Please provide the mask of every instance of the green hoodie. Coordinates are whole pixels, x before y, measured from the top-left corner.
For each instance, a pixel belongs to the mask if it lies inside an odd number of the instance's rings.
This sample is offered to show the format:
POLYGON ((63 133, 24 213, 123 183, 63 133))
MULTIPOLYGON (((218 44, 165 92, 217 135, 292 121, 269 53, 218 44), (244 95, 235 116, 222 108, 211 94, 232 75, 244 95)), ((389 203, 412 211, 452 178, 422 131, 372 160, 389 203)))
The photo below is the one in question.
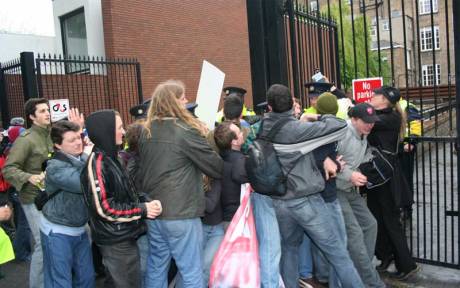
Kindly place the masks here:
POLYGON ((53 145, 50 136, 50 129, 32 125, 32 127, 24 132, 14 143, 8 155, 6 163, 2 171, 5 179, 17 189, 22 204, 30 204, 34 202, 34 199, 40 189, 28 182, 28 179, 33 175, 39 175, 42 171, 42 163, 47 160, 52 150, 53 145))

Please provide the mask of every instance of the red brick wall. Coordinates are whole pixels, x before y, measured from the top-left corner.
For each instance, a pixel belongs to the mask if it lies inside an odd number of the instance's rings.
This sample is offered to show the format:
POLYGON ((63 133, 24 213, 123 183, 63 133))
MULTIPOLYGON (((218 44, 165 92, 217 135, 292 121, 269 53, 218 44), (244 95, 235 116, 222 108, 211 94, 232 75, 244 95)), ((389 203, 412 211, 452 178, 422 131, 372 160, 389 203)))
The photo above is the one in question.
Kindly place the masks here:
POLYGON ((246 0, 170 0, 166 1, 154 0, 102 0, 105 48, 107 57, 136 57, 141 64, 143 91, 144 97, 149 97, 158 83, 168 79, 180 79, 186 84, 186 95, 190 102, 195 100, 200 76, 202 61, 205 59, 218 67, 226 73, 225 85, 240 86, 248 90, 245 104, 252 106, 251 78, 247 20, 246 0))

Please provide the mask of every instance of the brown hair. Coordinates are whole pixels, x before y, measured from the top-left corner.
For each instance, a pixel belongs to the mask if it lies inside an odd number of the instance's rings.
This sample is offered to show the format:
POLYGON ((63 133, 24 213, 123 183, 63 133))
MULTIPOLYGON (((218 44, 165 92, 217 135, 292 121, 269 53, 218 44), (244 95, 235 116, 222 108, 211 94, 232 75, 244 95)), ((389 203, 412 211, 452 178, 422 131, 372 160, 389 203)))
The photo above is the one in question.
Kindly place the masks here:
POLYGON ((183 121, 192 128, 197 130, 202 136, 206 136, 207 130, 205 125, 197 119, 187 110, 180 104, 179 99, 185 91, 185 86, 181 81, 173 80, 168 80, 158 85, 154 90, 144 126, 146 129, 148 138, 152 137, 151 125, 154 120, 162 121, 165 117, 172 117, 177 118, 183 121))
POLYGON ((231 149, 231 141, 237 138, 237 136, 234 131, 231 130, 230 127, 234 123, 230 121, 223 121, 214 131, 214 137, 217 147, 221 150, 227 150, 231 149))
POLYGON ((133 123, 127 127, 127 130, 125 135, 127 146, 128 144, 128 151, 136 152, 137 154, 138 150, 138 145, 141 134, 144 127, 141 124, 137 123, 133 123))

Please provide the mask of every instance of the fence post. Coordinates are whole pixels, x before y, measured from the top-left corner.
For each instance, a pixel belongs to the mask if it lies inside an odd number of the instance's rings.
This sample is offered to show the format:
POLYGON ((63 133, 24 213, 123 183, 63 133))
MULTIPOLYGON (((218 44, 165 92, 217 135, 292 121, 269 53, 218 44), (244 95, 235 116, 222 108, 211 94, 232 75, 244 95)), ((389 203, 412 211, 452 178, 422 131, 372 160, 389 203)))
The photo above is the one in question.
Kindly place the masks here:
POLYGON ((23 86, 24 96, 24 102, 31 98, 37 98, 38 96, 35 73, 34 56, 33 52, 20 52, 21 70, 23 86))
POLYGON ((4 71, 2 67, 0 62, 0 107, 1 115, 2 127, 5 128, 9 124, 10 118, 9 106, 6 91, 6 85, 4 75, 4 71))
POLYGON ((266 101, 266 91, 268 86, 277 83, 288 85, 287 76, 287 65, 285 45, 284 20, 284 0, 247 0, 248 28, 250 49, 251 69, 253 96, 253 105, 266 101))
MULTIPOLYGON (((455 74, 456 96, 456 119, 457 139, 456 143, 458 152, 460 148, 460 118, 459 114, 460 108, 460 19, 457 17, 453 17, 454 39, 454 44, 455 66, 455 74)), ((460 1, 456 1, 452 0, 453 10, 453 15, 459 15, 460 11, 460 1)), ((460 174, 460 168, 459 171, 460 174)))
MULTIPOLYGON (((457 162, 457 179, 460 179, 460 163, 458 153, 460 153, 460 118, 459 114, 460 108, 460 20, 456 16, 453 17, 454 39, 455 68, 456 99, 456 122, 457 136, 456 140, 457 162)), ((452 0, 453 10, 453 15, 459 15, 460 11, 460 1, 452 0)), ((457 255, 460 262, 460 237, 458 235, 457 240, 457 255)), ((460 197, 457 197, 457 207, 460 207, 460 197)), ((457 233, 460 233, 460 221, 458 221, 457 233)), ((460 267, 460 263, 459 263, 458 267, 460 267)), ((458 188, 457 191, 458 194, 458 188)))
POLYGON ((141 78, 141 71, 140 64, 136 59, 136 70, 137 86, 138 94, 139 104, 143 103, 144 100, 143 97, 142 83, 141 78))

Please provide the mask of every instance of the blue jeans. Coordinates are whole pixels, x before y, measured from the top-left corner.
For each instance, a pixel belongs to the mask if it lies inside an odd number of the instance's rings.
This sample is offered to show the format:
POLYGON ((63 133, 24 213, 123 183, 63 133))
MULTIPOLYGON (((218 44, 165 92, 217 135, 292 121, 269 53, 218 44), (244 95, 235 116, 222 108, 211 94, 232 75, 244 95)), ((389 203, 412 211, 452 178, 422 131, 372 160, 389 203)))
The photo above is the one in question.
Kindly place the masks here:
POLYGON ((191 288, 203 288, 204 284, 203 277, 203 233, 202 224, 200 218, 192 218, 194 219, 172 220, 147 220, 148 229, 149 255, 147 261, 147 269, 145 277, 145 287, 152 287, 167 288, 167 276, 171 258, 174 258, 180 274, 183 280, 184 287, 191 288))
POLYGON ((90 241, 86 232, 79 236, 72 236, 55 233, 51 231, 48 236, 41 232, 41 242, 43 251, 44 279, 45 287, 79 287, 83 288, 90 287, 94 287, 95 283, 95 275, 93 265, 90 241))
MULTIPOLYGON (((312 249, 312 253, 315 265, 315 274, 318 279, 326 281, 329 277, 329 285, 332 287, 341 287, 341 285, 337 273, 333 270, 330 269, 331 265, 329 263, 326 259, 324 255, 316 245, 313 245, 312 249)), ((337 199, 334 201, 325 203, 327 210, 332 220, 333 225, 338 234, 340 240, 346 247, 347 243, 347 237, 345 225, 341 207, 339 202, 337 199)))
POLYGON ((277 220, 272 198, 258 193, 251 193, 251 200, 253 207, 253 211, 259 248, 261 288, 279 288, 280 272, 281 244, 280 235, 280 231, 277 220))
POLYGON ((139 251, 140 261, 141 283, 141 287, 144 287, 144 281, 146 269, 147 260, 147 256, 149 255, 149 247, 147 236, 147 234, 143 234, 137 239, 136 243, 138 247, 139 251))
POLYGON ((40 231, 39 226, 40 224, 41 212, 36 209, 35 204, 22 204, 23 209, 31 230, 34 242, 32 255, 31 260, 29 276, 29 288, 42 288, 44 284, 43 271, 43 258, 41 241, 40 236, 40 231))
MULTIPOLYGON (((313 245, 307 234, 305 234, 301 245, 299 249, 299 255, 301 256, 299 259, 299 275, 303 278, 309 278, 313 277, 313 264, 314 262, 315 277, 322 282, 329 282, 330 287, 339 287, 340 283, 338 280, 336 273, 330 273, 330 266, 323 254, 314 243, 313 245)), ((344 218, 343 220, 342 210, 339 202, 337 199, 332 202, 325 202, 328 211, 333 220, 332 224, 338 233, 342 242, 346 245, 347 239, 344 218)))
POLYGON ((225 234, 224 229, 222 223, 215 225, 209 225, 203 224, 203 252, 204 256, 203 265, 203 269, 204 287, 207 287, 208 281, 209 283, 210 269, 214 256, 218 249, 223 239, 225 234))
POLYGON ((309 196, 296 199, 284 200, 274 199, 273 203, 277 214, 282 242, 281 273, 287 288, 291 288, 298 287, 298 250, 305 232, 309 235, 311 239, 319 248, 324 253, 327 260, 333 267, 338 276, 343 288, 354 287, 364 287, 364 286, 351 260, 345 245, 335 229, 324 201, 319 194, 309 196))
POLYGON ((305 279, 312 278, 313 276, 313 264, 312 247, 311 241, 307 234, 304 233, 302 242, 300 246, 299 247, 299 273, 300 277, 305 279))
POLYGON ((9 195, 9 200, 12 202, 14 211, 14 220, 16 229, 15 238, 12 244, 14 249, 16 259, 23 261, 27 261, 31 259, 31 236, 31 231, 23 209, 22 207, 16 190, 10 188, 9 195))

